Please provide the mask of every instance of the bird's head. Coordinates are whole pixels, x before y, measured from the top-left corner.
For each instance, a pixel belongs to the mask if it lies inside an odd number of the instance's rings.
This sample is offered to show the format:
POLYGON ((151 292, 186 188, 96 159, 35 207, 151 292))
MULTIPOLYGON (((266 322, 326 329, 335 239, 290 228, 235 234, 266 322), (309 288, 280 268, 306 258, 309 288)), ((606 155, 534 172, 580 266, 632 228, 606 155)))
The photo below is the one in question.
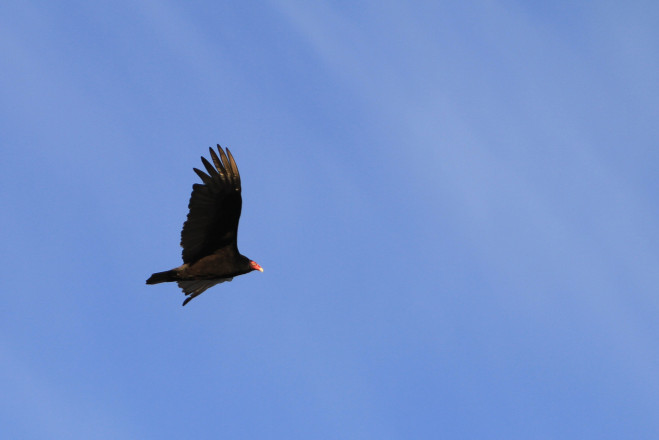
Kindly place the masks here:
POLYGON ((257 270, 261 272, 263 272, 263 268, 257 263, 254 261, 250 261, 250 266, 252 270, 257 270))

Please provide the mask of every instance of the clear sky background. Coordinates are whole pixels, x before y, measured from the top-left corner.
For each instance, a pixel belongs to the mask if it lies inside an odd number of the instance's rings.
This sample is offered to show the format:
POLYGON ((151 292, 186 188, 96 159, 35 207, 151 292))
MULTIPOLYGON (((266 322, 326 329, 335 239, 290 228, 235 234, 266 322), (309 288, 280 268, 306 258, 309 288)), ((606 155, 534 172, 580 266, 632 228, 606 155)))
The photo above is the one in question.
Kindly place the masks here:
POLYGON ((2 236, 0 291, 0 436, 4 439, 130 439, 233 438, 290 439, 659 439, 659 6, 658 2, 384 1, 21 1, 0 3, 0 229, 2 236), (244 200, 239 249, 266 269, 213 288, 182 309, 183 293, 173 284, 145 286, 148 275, 180 265, 179 236, 200 156, 217 143, 231 148, 241 170, 244 200))

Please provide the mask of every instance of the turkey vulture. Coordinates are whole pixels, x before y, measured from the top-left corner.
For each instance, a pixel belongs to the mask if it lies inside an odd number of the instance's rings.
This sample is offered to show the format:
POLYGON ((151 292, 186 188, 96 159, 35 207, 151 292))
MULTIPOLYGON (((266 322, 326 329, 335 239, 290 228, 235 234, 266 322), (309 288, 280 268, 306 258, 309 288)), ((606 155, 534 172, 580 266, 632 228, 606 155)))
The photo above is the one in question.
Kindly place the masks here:
POLYGON ((218 143, 217 147, 220 157, 209 147, 210 155, 215 167, 202 156, 201 160, 207 170, 208 174, 196 168, 192 168, 204 184, 194 184, 189 204, 189 212, 181 233, 181 241, 183 265, 170 270, 153 274, 145 283, 150 284, 176 281, 187 297, 182 305, 184 306, 191 300, 216 284, 231 280, 236 276, 256 270, 264 272, 260 265, 239 253, 237 246, 237 233, 242 204, 240 176, 234 158, 228 149, 224 152, 218 143))

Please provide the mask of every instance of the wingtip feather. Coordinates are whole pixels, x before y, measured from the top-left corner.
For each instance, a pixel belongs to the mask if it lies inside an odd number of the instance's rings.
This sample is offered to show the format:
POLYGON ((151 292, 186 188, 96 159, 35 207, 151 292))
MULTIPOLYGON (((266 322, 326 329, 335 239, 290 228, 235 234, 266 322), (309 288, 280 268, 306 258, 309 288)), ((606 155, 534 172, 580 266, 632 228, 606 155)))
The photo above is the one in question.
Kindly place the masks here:
MULTIPOLYGON (((225 167, 223 165, 219 158, 215 152, 212 148, 209 148, 211 158, 216 168, 220 174, 225 175, 226 173, 225 167)), ((218 151, 222 151, 221 148, 218 143, 218 151)))
POLYGON ((237 185, 239 188, 241 185, 240 176, 237 165, 233 156, 228 148, 226 149, 229 160, 230 166, 237 185))
POLYGON ((201 178, 204 183, 204 184, 210 184, 212 182, 211 178, 207 174, 200 170, 196 168, 193 168, 193 171, 201 178))
POLYGON ((214 168, 208 160, 202 156, 201 160, 209 175, 210 176, 215 177, 213 176, 219 175, 218 171, 214 168))

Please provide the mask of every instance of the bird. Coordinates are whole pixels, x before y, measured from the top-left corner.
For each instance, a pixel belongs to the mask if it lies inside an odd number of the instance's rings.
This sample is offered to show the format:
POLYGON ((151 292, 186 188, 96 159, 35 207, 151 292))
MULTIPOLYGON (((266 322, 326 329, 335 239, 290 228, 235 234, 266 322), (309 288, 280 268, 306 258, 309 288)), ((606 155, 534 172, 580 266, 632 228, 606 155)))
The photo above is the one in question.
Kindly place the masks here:
POLYGON ((167 271, 154 273, 146 280, 146 284, 156 284, 166 282, 176 282, 186 296, 183 306, 211 287, 221 283, 231 281, 234 277, 254 271, 264 272, 259 264, 239 253, 237 245, 237 235, 242 206, 241 181, 236 163, 228 147, 225 152, 218 143, 217 148, 219 155, 209 146, 209 150, 213 166, 205 157, 200 157, 207 173, 196 168, 192 169, 201 179, 203 184, 195 183, 189 201, 189 211, 181 233, 182 265, 167 271))

